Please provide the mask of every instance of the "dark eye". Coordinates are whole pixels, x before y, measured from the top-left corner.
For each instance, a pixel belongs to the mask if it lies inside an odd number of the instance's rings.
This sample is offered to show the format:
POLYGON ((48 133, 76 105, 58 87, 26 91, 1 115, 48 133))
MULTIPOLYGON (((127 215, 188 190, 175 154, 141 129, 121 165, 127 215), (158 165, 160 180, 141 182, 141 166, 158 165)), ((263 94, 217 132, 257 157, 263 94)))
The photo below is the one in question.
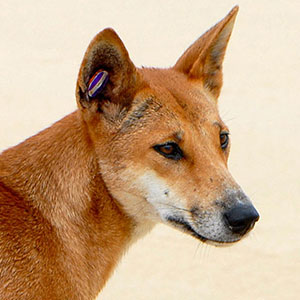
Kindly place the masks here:
POLYGON ((224 151, 227 147, 229 142, 229 133, 227 132, 221 132, 220 135, 220 141, 221 147, 224 151))
POLYGON ((183 158, 183 153, 179 146, 176 143, 172 142, 166 142, 168 143, 157 145, 156 144, 153 148, 159 153, 165 157, 171 159, 176 160, 181 160, 179 159, 183 158))

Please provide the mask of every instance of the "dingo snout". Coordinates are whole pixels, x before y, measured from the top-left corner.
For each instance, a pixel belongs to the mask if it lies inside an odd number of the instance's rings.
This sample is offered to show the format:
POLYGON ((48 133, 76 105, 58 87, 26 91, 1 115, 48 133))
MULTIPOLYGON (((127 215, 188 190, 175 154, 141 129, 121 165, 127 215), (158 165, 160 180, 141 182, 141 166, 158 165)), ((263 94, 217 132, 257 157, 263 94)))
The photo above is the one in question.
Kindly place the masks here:
POLYGON ((198 238, 204 242, 208 241, 212 242, 216 245, 219 243, 231 243, 239 240, 252 229, 255 223, 259 218, 259 214, 244 194, 240 191, 236 192, 230 192, 229 196, 225 196, 225 200, 217 200, 214 204, 215 206, 208 210, 203 208, 200 206, 195 206, 190 209, 175 208, 166 215, 165 219, 172 225, 198 238))

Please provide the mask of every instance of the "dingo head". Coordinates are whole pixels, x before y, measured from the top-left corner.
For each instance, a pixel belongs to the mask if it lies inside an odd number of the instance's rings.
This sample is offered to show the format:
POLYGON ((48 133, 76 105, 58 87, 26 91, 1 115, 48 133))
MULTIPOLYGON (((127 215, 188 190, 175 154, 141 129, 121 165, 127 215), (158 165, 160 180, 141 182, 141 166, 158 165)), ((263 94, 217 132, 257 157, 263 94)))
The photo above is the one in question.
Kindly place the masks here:
POLYGON ((203 241, 213 241, 221 243, 237 241, 253 227, 259 216, 248 198, 231 176, 227 168, 227 161, 230 147, 229 130, 219 116, 217 102, 222 84, 222 62, 238 9, 236 6, 230 13, 195 42, 182 56, 173 67, 168 69, 136 68, 131 61, 122 42, 112 29, 105 29, 94 38, 86 52, 80 69, 76 92, 78 105, 95 149, 103 179, 112 196, 122 205, 124 209, 136 222, 137 226, 150 222, 163 221, 193 235, 203 241), (108 80, 104 81, 100 92, 95 96, 90 96, 89 87, 98 70, 108 74, 108 80))

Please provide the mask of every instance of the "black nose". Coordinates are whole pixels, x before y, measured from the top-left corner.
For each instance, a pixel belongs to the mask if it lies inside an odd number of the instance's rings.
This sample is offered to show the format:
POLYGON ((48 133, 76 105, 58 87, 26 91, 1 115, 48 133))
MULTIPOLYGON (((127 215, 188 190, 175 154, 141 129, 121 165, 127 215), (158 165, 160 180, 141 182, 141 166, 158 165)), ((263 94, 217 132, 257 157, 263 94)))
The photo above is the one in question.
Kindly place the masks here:
POLYGON ((255 208, 251 205, 244 205, 240 204, 235 206, 223 214, 226 222, 233 233, 244 234, 250 229, 253 227, 255 222, 259 219, 259 215, 255 208))

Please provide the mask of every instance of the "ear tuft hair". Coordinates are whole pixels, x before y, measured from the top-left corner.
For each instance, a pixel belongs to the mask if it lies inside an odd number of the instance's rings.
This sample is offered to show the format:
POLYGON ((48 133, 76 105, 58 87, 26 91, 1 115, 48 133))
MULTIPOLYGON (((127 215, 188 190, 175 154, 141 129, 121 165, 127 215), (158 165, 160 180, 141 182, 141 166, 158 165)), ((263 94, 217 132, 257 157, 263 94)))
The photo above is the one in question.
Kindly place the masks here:
POLYGON ((84 56, 80 69, 77 82, 76 92, 76 96, 79 107, 83 109, 90 107, 90 103, 97 101, 100 106, 103 100, 124 105, 128 104, 136 86, 137 86, 138 76, 136 69, 129 57, 127 50, 121 40, 113 29, 107 28, 96 35, 96 36, 91 42, 84 56), (95 93, 91 93, 91 87, 92 83, 99 84, 98 89, 94 90, 95 93), (94 80, 98 82, 91 82, 94 80))

